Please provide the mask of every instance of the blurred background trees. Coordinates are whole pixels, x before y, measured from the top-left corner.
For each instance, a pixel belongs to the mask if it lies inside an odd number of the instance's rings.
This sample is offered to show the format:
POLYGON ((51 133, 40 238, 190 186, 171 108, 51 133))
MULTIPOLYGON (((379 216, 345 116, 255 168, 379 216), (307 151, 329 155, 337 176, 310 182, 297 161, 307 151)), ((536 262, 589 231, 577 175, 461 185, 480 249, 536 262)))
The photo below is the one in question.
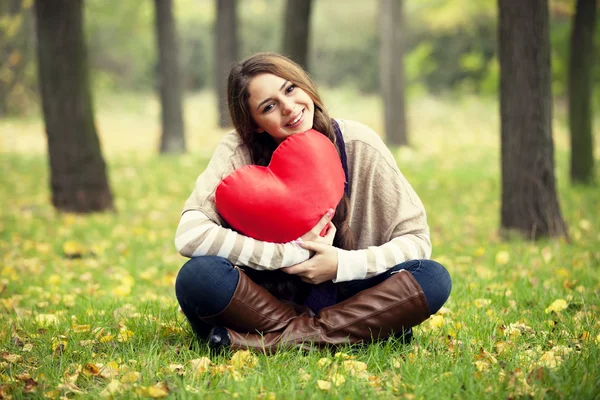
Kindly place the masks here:
MULTIPOLYGON (((405 1, 405 64, 407 96, 425 92, 455 96, 470 94, 494 96, 498 93, 497 13, 495 0, 470 1, 466 0, 431 0, 405 1)), ((94 90, 149 91, 154 90, 157 54, 154 36, 154 3, 147 0, 85 0, 84 5, 86 20, 85 32, 89 50, 94 90)), ((343 85, 353 87, 365 93, 379 93, 379 49, 378 2, 346 0, 342 8, 336 1, 313 0, 310 28, 310 43, 308 59, 312 75, 319 84, 332 87, 343 85)), ((173 4, 180 40, 180 57, 184 90, 188 92, 215 88, 214 25, 216 18, 216 0, 175 0, 173 4)), ((282 51, 286 0, 239 0, 237 27, 240 40, 238 59, 257 51, 282 51)), ((553 95, 566 101, 571 27, 575 9, 575 0, 551 0, 549 4, 553 95)), ((31 44, 22 53, 26 71, 19 83, 29 88, 35 87, 35 61, 31 44)), ((2 46, 15 46, 16 23, 3 14, 1 28, 2 46)), ((594 90, 594 106, 599 107, 600 62, 596 53, 591 73, 594 90)), ((36 91, 24 91, 32 98, 27 101, 14 101, 12 115, 27 113, 35 99, 36 91)), ((21 7, 31 2, 26 0, 5 0, 3 6, 12 2, 21 7)), ((31 11, 25 8, 18 19, 24 22, 31 11)), ((2 72, 9 63, 8 57, 1 57, 2 72)), ((594 33, 594 43, 600 46, 600 32, 594 33)))
MULTIPOLYGON (((532 181, 504 183, 513 192, 503 199, 503 206, 529 207, 534 194, 528 191, 532 182, 544 182, 550 205, 555 197, 551 118, 553 105, 569 105, 572 146, 572 176, 574 181, 592 182, 585 169, 593 169, 593 136, 590 123, 594 108, 600 106, 600 63, 593 49, 600 44, 600 35, 596 30, 598 1, 594 0, 535 0, 535 4, 547 10, 539 13, 547 23, 530 31, 514 12, 502 15, 497 11, 510 9, 503 0, 439 0, 366 2, 361 0, 330 1, 264 0, 127 0, 87 0, 82 3, 86 21, 84 26, 93 92, 124 93, 161 91, 164 139, 173 138, 160 146, 162 151, 184 151, 182 93, 209 91, 217 98, 219 127, 230 127, 225 95, 225 79, 231 63, 258 51, 274 51, 286 53, 309 69, 314 80, 323 87, 348 89, 355 93, 379 95, 384 105, 385 129, 381 134, 393 145, 408 144, 404 103, 417 96, 428 95, 455 100, 462 97, 501 98, 502 141, 511 157, 503 159, 505 177, 532 174, 532 181), (544 164, 542 169, 517 155, 516 149, 523 148, 538 155, 544 164), (498 32, 512 32, 503 40, 498 41, 498 32), (528 42, 539 35, 544 35, 543 41, 528 42), (540 59, 528 57, 539 50, 540 59), (524 138, 533 141, 522 148, 524 138), (155 29, 158 40, 152 38, 155 29)), ((37 82, 31 24, 31 0, 4 0, 0 6, 0 109, 0 117, 32 115, 39 109, 38 85, 42 95, 47 126, 47 80, 37 82)), ((531 228, 542 234, 561 234, 560 211, 557 203, 553 212, 541 207, 538 214, 551 213, 547 227, 530 210, 527 222, 516 212, 507 212, 519 227, 506 220, 503 225, 531 233, 531 228)), ((38 31, 38 48, 47 46, 38 31)), ((83 119, 93 121, 93 111, 83 119)))

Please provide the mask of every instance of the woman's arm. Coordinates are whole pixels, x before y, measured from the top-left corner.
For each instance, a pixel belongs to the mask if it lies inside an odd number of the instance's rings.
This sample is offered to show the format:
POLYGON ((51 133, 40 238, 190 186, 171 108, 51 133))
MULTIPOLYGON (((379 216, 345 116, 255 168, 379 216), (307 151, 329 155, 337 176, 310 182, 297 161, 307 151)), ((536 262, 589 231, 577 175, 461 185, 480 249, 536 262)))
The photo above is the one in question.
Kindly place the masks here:
POLYGON ((265 242, 253 239, 221 226, 212 221, 201 211, 191 210, 183 214, 176 232, 175 243, 177 249, 183 256, 190 257, 209 255, 224 257, 236 265, 250 267, 257 270, 272 270, 293 265, 305 261, 309 258, 309 251, 301 248, 293 242, 282 244, 265 242))

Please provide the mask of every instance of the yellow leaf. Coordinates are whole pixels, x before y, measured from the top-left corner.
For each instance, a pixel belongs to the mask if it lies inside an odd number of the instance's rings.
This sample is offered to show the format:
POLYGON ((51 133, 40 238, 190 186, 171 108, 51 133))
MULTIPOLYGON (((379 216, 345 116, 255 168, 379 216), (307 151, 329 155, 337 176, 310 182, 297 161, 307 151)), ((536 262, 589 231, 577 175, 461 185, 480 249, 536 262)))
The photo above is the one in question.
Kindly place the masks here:
POLYGON ((558 313, 564 310, 568 307, 568 303, 563 299, 558 299, 553 302, 550 306, 545 309, 545 312, 548 313, 553 312, 558 313))
POLYGON ((579 228, 586 232, 588 232, 591 230, 592 226, 591 222, 588 220, 584 219, 579 221, 579 228))
POLYGON ((539 362, 537 363, 548 368, 555 368, 562 363, 562 357, 559 356, 554 353, 554 351, 547 351, 541 356, 539 362))
POLYGON ((240 350, 235 352, 231 358, 230 362, 232 366, 236 369, 240 369, 244 367, 252 368, 256 366, 258 362, 257 357, 248 350, 240 350))
POLYGON ((149 397, 154 398, 160 398, 167 397, 169 394, 168 387, 162 382, 155 385, 148 387, 148 391, 147 393, 149 397))
POLYGON ((28 343, 30 344, 25 344, 23 347, 23 351, 26 352, 31 352, 31 351, 33 348, 33 344, 32 344, 28 343))
POLYGON ((202 357, 200 358, 191 360, 190 363, 194 372, 197 374, 202 374, 206 373, 209 369, 209 367, 211 364, 211 360, 207 357, 202 357))
POLYGON ((322 358, 318 360, 317 364, 318 368, 322 368, 321 369, 328 367, 332 362, 332 360, 328 358, 322 358))
POLYGON ((111 380, 109 384, 106 387, 100 394, 101 397, 112 397, 123 392, 123 388, 121 383, 117 380, 111 380))
POLYGON ((491 299, 483 298, 477 298, 479 299, 475 299, 474 304, 476 308, 482 308, 487 306, 491 304, 491 299))
POLYGON ((344 370, 349 374, 355 376, 361 376, 367 369, 367 364, 363 362, 354 360, 347 360, 343 362, 343 364, 344 370))
POLYGON ((125 329, 123 329, 119 331, 117 338, 118 342, 126 342, 130 340, 134 335, 134 334, 131 330, 125 329))
POLYGON ((100 366, 100 371, 99 376, 103 377, 104 378, 109 379, 113 378, 118 375, 119 371, 119 368, 117 363, 113 361, 112 361, 110 362, 109 362, 105 365, 98 365, 99 368, 100 366))
POLYGON ((72 326, 72 330, 76 333, 81 333, 88 332, 92 329, 91 328, 89 324, 83 325, 79 325, 73 324, 72 326))
POLYGON ((337 387, 338 387, 344 384, 346 381, 345 377, 343 375, 336 373, 337 374, 333 374, 330 378, 333 384, 337 387))
POLYGON ((301 368, 299 368, 298 371, 298 375, 300 380, 306 382, 310 380, 311 379, 311 375, 301 368))
POLYGON ((131 371, 126 373, 122 376, 121 381, 122 383, 129 384, 137 382, 141 377, 140 373, 136 371, 131 371))
POLYGON ((499 251, 496 255, 495 260, 497 265, 506 265, 510 260, 510 254, 506 251, 499 251))
POLYGON ((39 314, 35 316, 35 319, 36 323, 42 327, 47 327, 51 325, 55 325, 59 323, 59 319, 56 315, 52 314, 39 314))
POLYGON ((10 363, 16 363, 20 361, 22 357, 22 356, 14 354, 11 354, 5 351, 5 352, 2 353, 2 358, 10 363))
POLYGON ((600 334, 598 334, 595 340, 597 344, 600 344, 600 334))
POLYGON ((336 352, 334 356, 334 358, 349 359, 354 359, 357 357, 349 355, 343 352, 336 352))
POLYGON ((82 366, 79 364, 73 364, 66 370, 63 376, 65 381, 68 383, 76 383, 76 382, 79 377, 79 376, 82 371, 82 366))
MULTIPOLYGON (((185 369, 184 365, 180 364, 169 364, 167 367, 167 368, 170 372, 174 372, 180 375, 183 375, 185 371, 185 369)), ((202 372, 206 372, 207 368, 202 372)))
POLYGON ((324 391, 329 391, 331 388, 331 382, 322 380, 318 380, 317 383, 318 388, 324 391))
POLYGON ((443 326, 444 326, 445 322, 444 316, 442 315, 433 315, 429 320, 429 326, 432 327, 439 328, 443 326))
POLYGON ((100 368, 96 365, 92 363, 88 363, 83 367, 83 371, 84 375, 93 376, 98 376, 100 373, 100 368))
POLYGON ((63 252, 66 257, 71 258, 78 258, 82 257, 85 252, 85 250, 84 246, 79 243, 75 241, 69 240, 70 241, 66 241, 63 245, 63 252))
POLYGON ((62 337, 58 337, 60 338, 53 338, 52 341, 52 351, 55 352, 61 352, 65 350, 67 346, 67 340, 62 337))
POLYGON ((105 335, 101 337, 100 336, 99 342, 102 343, 106 343, 112 341, 114 339, 114 335, 113 335, 109 333, 105 335))

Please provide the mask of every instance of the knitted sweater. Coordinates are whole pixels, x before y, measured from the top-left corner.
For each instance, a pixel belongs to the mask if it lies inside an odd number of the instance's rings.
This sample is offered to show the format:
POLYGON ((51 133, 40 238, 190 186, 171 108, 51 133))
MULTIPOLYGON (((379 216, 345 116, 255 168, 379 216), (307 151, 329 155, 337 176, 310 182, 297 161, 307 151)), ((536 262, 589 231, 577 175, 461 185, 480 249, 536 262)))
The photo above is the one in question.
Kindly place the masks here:
MULTIPOLYGON (((373 277, 407 260, 429 258, 431 253, 431 244, 424 206, 415 192, 399 170, 391 153, 376 133, 364 125, 354 121, 337 120, 343 135, 347 155, 350 188, 350 227, 355 235, 358 250, 349 251, 338 249, 338 270, 334 283, 373 277)), ((231 230, 217 212, 215 202, 215 190, 222 179, 236 169, 252 163, 249 151, 237 133, 231 132, 223 137, 206 168, 197 179, 195 188, 185 203, 175 238, 175 244, 180 254, 189 257, 205 255, 214 255, 226 258, 235 265, 246 266, 259 270, 273 270, 297 264, 310 258, 309 252, 292 242, 280 244, 264 242, 247 237, 231 230)))

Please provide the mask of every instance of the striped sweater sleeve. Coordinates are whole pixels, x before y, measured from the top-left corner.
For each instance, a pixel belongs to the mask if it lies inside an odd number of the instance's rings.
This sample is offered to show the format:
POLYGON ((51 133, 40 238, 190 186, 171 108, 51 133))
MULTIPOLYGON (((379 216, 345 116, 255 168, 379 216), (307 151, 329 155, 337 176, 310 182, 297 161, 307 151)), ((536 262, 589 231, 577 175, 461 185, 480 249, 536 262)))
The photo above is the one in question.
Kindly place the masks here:
POLYGON ((338 270, 336 278, 333 282, 341 282, 360 279, 367 279, 380 274, 386 271, 392 267, 406 261, 417 259, 429 259, 431 255, 431 243, 429 234, 409 234, 397 237, 386 243, 380 246, 371 246, 366 249, 349 251, 338 249, 338 270))
POLYGON ((235 265, 248 267, 258 270, 273 270, 294 265, 307 260, 309 256, 309 252, 292 242, 282 244, 259 241, 243 235, 215 223, 202 212, 197 210, 190 210, 182 214, 175 236, 175 245, 180 254, 187 257, 192 257, 208 255, 226 258, 235 265))

